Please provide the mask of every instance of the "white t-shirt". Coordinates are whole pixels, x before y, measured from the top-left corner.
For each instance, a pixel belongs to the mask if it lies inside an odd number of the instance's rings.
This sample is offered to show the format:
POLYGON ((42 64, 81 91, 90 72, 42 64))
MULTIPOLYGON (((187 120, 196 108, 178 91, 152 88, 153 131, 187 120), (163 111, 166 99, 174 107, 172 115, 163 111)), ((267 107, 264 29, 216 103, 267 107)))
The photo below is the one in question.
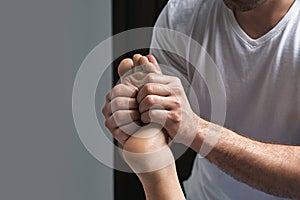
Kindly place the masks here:
MULTIPOLYGON (((157 21, 156 27, 167 28, 187 35, 199 43, 215 63, 221 75, 226 93, 226 118, 224 126, 234 131, 260 141, 300 145, 300 0, 296 1, 282 20, 271 30, 263 36, 257 39, 251 39, 242 29, 237 22, 232 11, 225 6, 222 0, 170 0, 157 21)), ((151 52, 155 55, 159 62, 177 69, 175 73, 163 67, 165 73, 177 76, 179 72, 189 81, 197 96, 200 109, 199 115, 209 121, 211 114, 211 102, 210 95, 204 80, 194 69, 189 60, 201 65, 202 71, 209 71, 209 58, 199 55, 199 49, 194 49, 189 41, 184 40, 179 37, 174 38, 169 35, 160 35, 154 31, 151 52), (174 49, 173 53, 161 51, 155 48, 168 49, 174 49), (176 51, 180 56, 176 55, 176 51)), ((225 200, 229 199, 240 200, 255 200, 282 199, 262 192, 236 180, 219 169, 201 156, 197 156, 193 168, 192 175, 184 184, 188 199, 194 200, 215 199, 225 200)), ((206 79, 213 79, 214 76, 207 75, 206 79)))

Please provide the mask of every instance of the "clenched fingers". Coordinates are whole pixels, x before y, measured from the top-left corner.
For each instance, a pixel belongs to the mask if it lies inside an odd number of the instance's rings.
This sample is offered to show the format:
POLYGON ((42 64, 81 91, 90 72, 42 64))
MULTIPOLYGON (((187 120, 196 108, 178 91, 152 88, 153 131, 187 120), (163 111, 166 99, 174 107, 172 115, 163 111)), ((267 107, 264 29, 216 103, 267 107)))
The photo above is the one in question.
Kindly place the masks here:
POLYGON ((123 145, 132 134, 133 134, 141 128, 141 122, 137 121, 136 122, 132 122, 123 126, 115 128, 116 129, 109 129, 113 136, 117 141, 123 145))
POLYGON ((166 97, 155 95, 148 95, 140 102, 139 107, 139 112, 142 113, 143 113, 151 109, 158 109, 173 110, 177 109, 180 105, 180 102, 175 98, 177 97, 169 96, 171 97, 166 97))
POLYGON ((106 103, 110 102, 113 99, 117 97, 131 97, 135 98, 137 95, 138 89, 132 86, 127 85, 123 84, 118 84, 120 85, 116 85, 106 96, 106 103))
POLYGON ((142 87, 138 93, 137 98, 137 102, 139 103, 148 95, 154 95, 165 96, 169 96, 173 94, 172 89, 167 85, 160 84, 154 83, 147 83, 142 87))
POLYGON ((136 121, 140 119, 140 114, 138 110, 119 110, 115 112, 110 116, 106 119, 105 124, 107 128, 113 129, 130 123, 134 121, 136 121))
POLYGON ((115 98, 104 106, 102 112, 106 118, 111 115, 115 112, 119 110, 131 110, 138 109, 138 104, 135 98, 121 97, 117 97, 119 98, 115 98))
POLYGON ((169 111, 161 109, 151 109, 141 114, 141 118, 142 122, 147 124, 150 123, 157 123, 163 126, 164 126, 168 116, 169 111))

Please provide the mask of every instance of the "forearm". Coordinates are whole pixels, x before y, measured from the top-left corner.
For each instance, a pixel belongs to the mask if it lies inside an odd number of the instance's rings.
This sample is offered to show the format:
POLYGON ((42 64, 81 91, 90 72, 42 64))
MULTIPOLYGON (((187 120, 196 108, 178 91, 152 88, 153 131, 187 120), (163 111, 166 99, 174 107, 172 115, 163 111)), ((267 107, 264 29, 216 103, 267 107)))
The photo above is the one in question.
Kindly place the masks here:
MULTIPOLYGON (((280 196, 300 199, 300 147, 275 144, 269 144, 256 141, 242 136, 232 131, 222 127, 219 130, 218 140, 206 158, 223 170, 237 179, 267 193, 280 196)), ((198 153, 205 137, 209 133, 207 128, 203 128, 197 133, 196 138, 191 146, 198 153)), ((202 120, 200 123, 202 123, 200 127, 208 127, 210 123, 202 120)))
POLYGON ((153 172, 138 174, 138 176, 141 181, 143 185, 146 197, 147 200, 184 200, 185 198, 182 191, 177 175, 175 165, 174 163, 164 168, 153 172))
POLYGON ((179 182, 176 171, 175 162, 171 151, 167 144, 167 138, 165 134, 160 129, 160 128, 154 125, 152 126, 144 127, 127 140, 127 141, 124 145, 123 151, 124 159, 138 176, 143 185, 145 193, 147 200, 181 200, 185 199, 184 195, 179 182))

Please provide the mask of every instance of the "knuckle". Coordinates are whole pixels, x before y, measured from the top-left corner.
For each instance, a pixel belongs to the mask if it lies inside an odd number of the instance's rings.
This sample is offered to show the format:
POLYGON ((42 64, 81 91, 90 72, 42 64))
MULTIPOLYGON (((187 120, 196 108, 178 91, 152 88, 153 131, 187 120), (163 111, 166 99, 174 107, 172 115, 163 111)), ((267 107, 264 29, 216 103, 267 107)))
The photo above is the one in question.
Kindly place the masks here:
POLYGON ((168 118, 172 121, 176 123, 180 122, 181 120, 181 115, 179 113, 175 112, 171 112, 170 111, 169 116, 168 118))
POLYGON ((123 112, 117 111, 113 113, 113 119, 114 117, 115 121, 120 121, 118 122, 123 121, 124 121, 124 116, 123 112))
POLYGON ((145 88, 145 92, 149 94, 153 92, 153 85, 149 83, 146 83, 144 87, 145 88))
POLYGON ((112 96, 115 97, 119 95, 120 93, 124 88, 123 84, 119 84, 115 86, 112 90, 112 96))
POLYGON ((106 115, 107 111, 106 104, 102 109, 102 113, 105 117, 106 119, 106 115))
POLYGON ((172 77, 172 82, 173 82, 177 85, 181 85, 181 81, 180 78, 176 77, 172 77))
POLYGON ((113 137, 119 142, 123 145, 128 138, 130 136, 125 135, 127 134, 125 133, 119 128, 115 130, 113 134, 113 137))
POLYGON ((179 86, 176 86, 172 88, 173 93, 178 94, 182 94, 183 90, 183 88, 179 86))
POLYGON ((110 127, 110 123, 111 124, 108 119, 106 120, 105 121, 104 125, 105 123, 105 128, 106 126, 109 130, 110 127))
POLYGON ((119 141, 120 141, 120 129, 117 129, 112 132, 113 137, 119 141))
POLYGON ((177 99, 179 98, 175 98, 172 103, 173 103, 173 105, 177 108, 181 106, 181 102, 177 99))
POLYGON ((154 82, 155 78, 155 74, 151 73, 148 73, 146 76, 146 82, 149 83, 154 82))
POLYGON ((150 105, 154 104, 155 100, 153 96, 149 95, 148 96, 147 95, 145 99, 147 104, 150 105))
POLYGON ((110 92, 106 94, 106 100, 109 101, 110 101, 111 96, 111 92, 110 92))
POLYGON ((112 132, 112 135, 117 139, 120 132, 120 129, 118 128, 112 132))
POLYGON ((119 98, 115 98, 111 103, 112 109, 115 110, 119 110, 122 106, 122 100, 119 98))

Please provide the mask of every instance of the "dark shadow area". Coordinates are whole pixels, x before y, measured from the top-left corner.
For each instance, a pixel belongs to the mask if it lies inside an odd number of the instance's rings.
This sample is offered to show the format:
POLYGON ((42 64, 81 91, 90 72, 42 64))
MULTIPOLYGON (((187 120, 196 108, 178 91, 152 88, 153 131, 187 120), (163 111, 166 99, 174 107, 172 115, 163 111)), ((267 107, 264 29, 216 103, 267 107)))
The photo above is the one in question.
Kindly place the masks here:
MULTIPOLYGON (((135 28, 144 27, 150 27, 154 26, 156 20, 164 6, 167 2, 167 0, 154 0, 150 1, 132 0, 125 0, 121 1, 117 0, 113 0, 113 34, 117 34, 124 31, 135 28)), ((145 199, 145 197, 142 186, 135 174, 122 172, 116 170, 114 171, 115 195, 115 200, 122 200, 126 199, 135 200, 140 200, 145 199)), ((192 150, 188 149, 183 156, 182 156, 176 161, 176 165, 179 179, 181 183, 189 177, 191 172, 193 162, 196 154, 192 150)), ((118 82, 119 78, 117 72, 117 67, 121 60, 128 57, 132 57, 135 53, 139 53, 144 55, 148 54, 149 49, 142 49, 129 52, 123 55, 114 61, 114 85, 118 82)), ((114 160, 116 165, 124 165, 124 162, 120 156, 118 152, 115 152, 114 160)), ((114 43, 114 49, 121 48, 123 44, 118 43, 114 43)), ((149 46, 150 44, 150 37, 149 40, 149 46)))

